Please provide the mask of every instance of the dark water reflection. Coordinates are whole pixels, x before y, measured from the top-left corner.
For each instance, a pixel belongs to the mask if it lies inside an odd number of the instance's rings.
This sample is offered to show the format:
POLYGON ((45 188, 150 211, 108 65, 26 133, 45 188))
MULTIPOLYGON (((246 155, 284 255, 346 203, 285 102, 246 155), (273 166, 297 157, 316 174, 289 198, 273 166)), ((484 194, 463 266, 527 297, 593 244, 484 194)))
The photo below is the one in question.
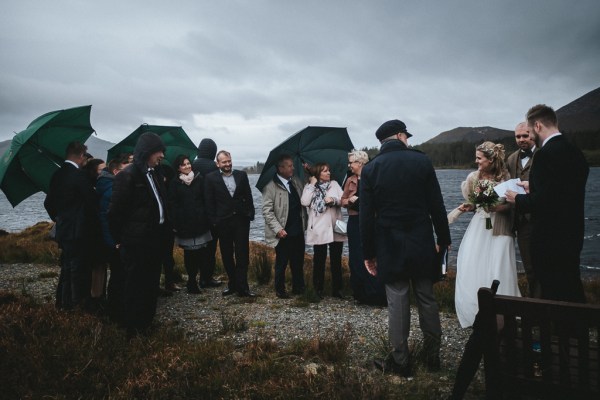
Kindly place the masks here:
MULTIPOLYGON (((587 185, 585 214, 586 218, 584 244, 581 259, 583 272, 600 272, 600 168, 591 168, 590 175, 587 185)), ((27 199, 13 209, 2 192, 0 192, 0 228, 10 232, 19 231, 40 221, 49 219, 43 207, 44 193, 39 193, 27 199)), ((460 191, 460 184, 472 170, 438 170, 437 173, 447 210, 450 211, 463 201, 460 191)), ((254 187, 259 175, 250 175, 249 178, 253 193, 256 210, 256 218, 251 225, 251 241, 264 241, 264 222, 261 211, 262 201, 261 193, 254 187)), ((450 226, 453 243, 450 255, 450 266, 455 266, 457 249, 470 220, 469 215, 463 215, 459 220, 450 226)), ((346 246, 343 251, 347 254, 346 246)))

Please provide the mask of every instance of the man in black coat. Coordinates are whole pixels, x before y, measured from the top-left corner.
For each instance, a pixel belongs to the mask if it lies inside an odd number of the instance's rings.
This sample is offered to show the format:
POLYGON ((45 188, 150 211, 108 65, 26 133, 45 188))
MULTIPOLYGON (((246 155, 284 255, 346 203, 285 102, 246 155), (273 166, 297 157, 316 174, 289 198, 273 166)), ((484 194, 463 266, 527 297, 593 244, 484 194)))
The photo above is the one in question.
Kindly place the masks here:
POLYGON ((249 290, 247 275, 249 260, 249 240, 250 222, 254 220, 255 212, 251 190, 246 172, 232 169, 231 154, 223 150, 217 154, 217 166, 219 170, 207 174, 205 178, 205 194, 207 214, 211 223, 216 229, 218 233, 222 260, 228 276, 228 288, 223 291, 224 296, 236 293, 243 297, 253 297, 257 295, 249 290))
POLYGON ((535 155, 528 182, 524 186, 528 193, 518 195, 512 191, 507 191, 506 196, 508 202, 516 203, 517 213, 531 213, 533 225, 530 242, 531 259, 535 274, 541 288, 541 298, 561 301, 586 302, 580 277, 580 255, 583 245, 585 188, 589 171, 589 167, 581 151, 567 141, 559 131, 557 118, 553 109, 545 105, 536 105, 527 112, 528 127, 539 148, 535 155))
POLYGON ((64 309, 71 309, 75 307, 83 307, 90 297, 91 281, 91 264, 88 258, 90 247, 93 241, 100 237, 100 225, 98 213, 98 204, 95 191, 86 176, 81 170, 87 161, 86 152, 88 147, 78 142, 72 142, 66 148, 66 159, 59 170, 54 173, 44 205, 50 217, 56 224, 56 234, 55 238, 61 250, 61 271, 56 296, 56 307, 64 309))
MULTIPOLYGON (((199 174, 204 178, 208 173, 219 170, 215 162, 215 158, 217 151, 217 145, 211 138, 203 138, 198 147, 196 159, 192 162, 192 169, 195 174, 199 174)), ((218 287, 223 283, 219 280, 213 278, 214 274, 216 262, 216 252, 218 240, 218 232, 215 228, 211 229, 211 234, 213 238, 208 244, 208 260, 205 273, 200 276, 200 287, 204 288, 209 287, 218 287)))
POLYGON ((159 136, 151 132, 145 132, 140 136, 134 150, 134 163, 130 164, 115 177, 112 196, 108 214, 110 233, 120 249, 125 279, 124 319, 128 334, 146 333, 151 325, 156 309, 164 247, 170 230, 166 205, 166 191, 163 178, 156 168, 164 157, 165 146, 159 136))
POLYGON ((393 350, 390 357, 385 360, 375 360, 375 366, 382 370, 398 373, 408 377, 411 373, 408 344, 410 325, 409 288, 412 282, 420 317, 420 327, 423 332, 428 367, 433 370, 440 368, 439 356, 441 329, 438 307, 433 294, 433 284, 440 276, 437 254, 449 247, 451 242, 446 212, 439 184, 432 163, 423 153, 408 148, 407 141, 411 136, 402 120, 393 120, 385 123, 376 131, 376 136, 382 142, 380 153, 362 169, 360 190, 361 208, 359 216, 365 266, 372 275, 377 275, 385 285, 389 317, 389 337, 393 350), (434 240, 434 228, 438 243, 434 240))

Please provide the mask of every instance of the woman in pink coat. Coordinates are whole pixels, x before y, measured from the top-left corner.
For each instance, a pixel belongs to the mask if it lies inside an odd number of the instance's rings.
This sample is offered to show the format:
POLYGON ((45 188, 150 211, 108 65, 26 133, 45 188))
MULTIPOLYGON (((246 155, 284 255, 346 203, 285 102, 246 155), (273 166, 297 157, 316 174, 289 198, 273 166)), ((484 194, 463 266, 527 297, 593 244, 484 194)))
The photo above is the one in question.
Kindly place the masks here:
POLYGON ((332 282, 332 296, 342 298, 342 279, 341 258, 345 236, 335 233, 333 229, 337 220, 342 218, 340 205, 343 192, 337 181, 332 181, 330 169, 328 163, 316 163, 311 170, 312 177, 304 188, 300 203, 308 209, 308 225, 306 235, 306 244, 313 245, 314 250, 313 265, 313 285, 319 296, 323 298, 323 293, 325 266, 327 255, 327 246, 329 250, 332 282))

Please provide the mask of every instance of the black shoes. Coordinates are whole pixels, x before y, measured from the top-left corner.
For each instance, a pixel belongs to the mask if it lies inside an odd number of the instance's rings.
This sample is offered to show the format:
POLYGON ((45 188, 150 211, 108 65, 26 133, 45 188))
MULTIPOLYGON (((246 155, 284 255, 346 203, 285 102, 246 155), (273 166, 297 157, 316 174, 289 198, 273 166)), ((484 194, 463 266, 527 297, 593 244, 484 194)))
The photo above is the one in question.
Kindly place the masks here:
POLYGON ((412 372, 409 364, 403 366, 397 363, 390 357, 386 359, 376 359, 372 361, 375 367, 385 373, 390 373, 399 375, 404 377, 408 377, 412 376, 412 372))
POLYGON ((196 285, 193 285, 195 284, 189 285, 188 283, 187 288, 188 293, 193 294, 199 294, 202 292, 196 283, 196 285))
POLYGON ((222 285, 223 283, 222 281, 214 279, 211 279, 207 281, 201 281, 200 286, 202 288, 209 288, 218 287, 222 285))
POLYGON ((257 294, 248 290, 244 291, 238 292, 238 296, 241 297, 248 297, 253 298, 258 296, 257 294))
POLYGON ((165 290, 168 291, 173 292, 177 292, 181 290, 181 287, 180 287, 174 283, 170 283, 166 285, 165 286, 165 290))
POLYGON ((225 288, 227 289, 223 290, 222 294, 223 296, 227 296, 232 295, 236 293, 236 291, 230 288, 225 288))
POLYGON ((276 292, 276 296, 281 299, 289 299, 290 297, 290 296, 287 292, 283 291, 285 292, 276 292))
POLYGON ((333 291, 332 293, 332 297, 338 298, 340 299, 344 299, 344 297, 342 293, 340 292, 342 291, 333 291))

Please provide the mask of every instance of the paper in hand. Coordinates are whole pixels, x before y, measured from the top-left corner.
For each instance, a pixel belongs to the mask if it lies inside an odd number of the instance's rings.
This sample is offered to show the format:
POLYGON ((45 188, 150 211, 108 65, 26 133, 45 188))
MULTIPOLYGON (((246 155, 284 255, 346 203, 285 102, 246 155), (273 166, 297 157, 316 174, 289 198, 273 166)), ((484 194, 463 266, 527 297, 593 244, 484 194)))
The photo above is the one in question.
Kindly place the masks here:
POLYGON ((497 193, 499 197, 504 197, 507 190, 515 191, 518 194, 526 194, 526 193, 523 187, 516 185, 522 181, 518 178, 515 179, 511 179, 507 181, 503 182, 499 184, 494 187, 495 192, 497 193))

